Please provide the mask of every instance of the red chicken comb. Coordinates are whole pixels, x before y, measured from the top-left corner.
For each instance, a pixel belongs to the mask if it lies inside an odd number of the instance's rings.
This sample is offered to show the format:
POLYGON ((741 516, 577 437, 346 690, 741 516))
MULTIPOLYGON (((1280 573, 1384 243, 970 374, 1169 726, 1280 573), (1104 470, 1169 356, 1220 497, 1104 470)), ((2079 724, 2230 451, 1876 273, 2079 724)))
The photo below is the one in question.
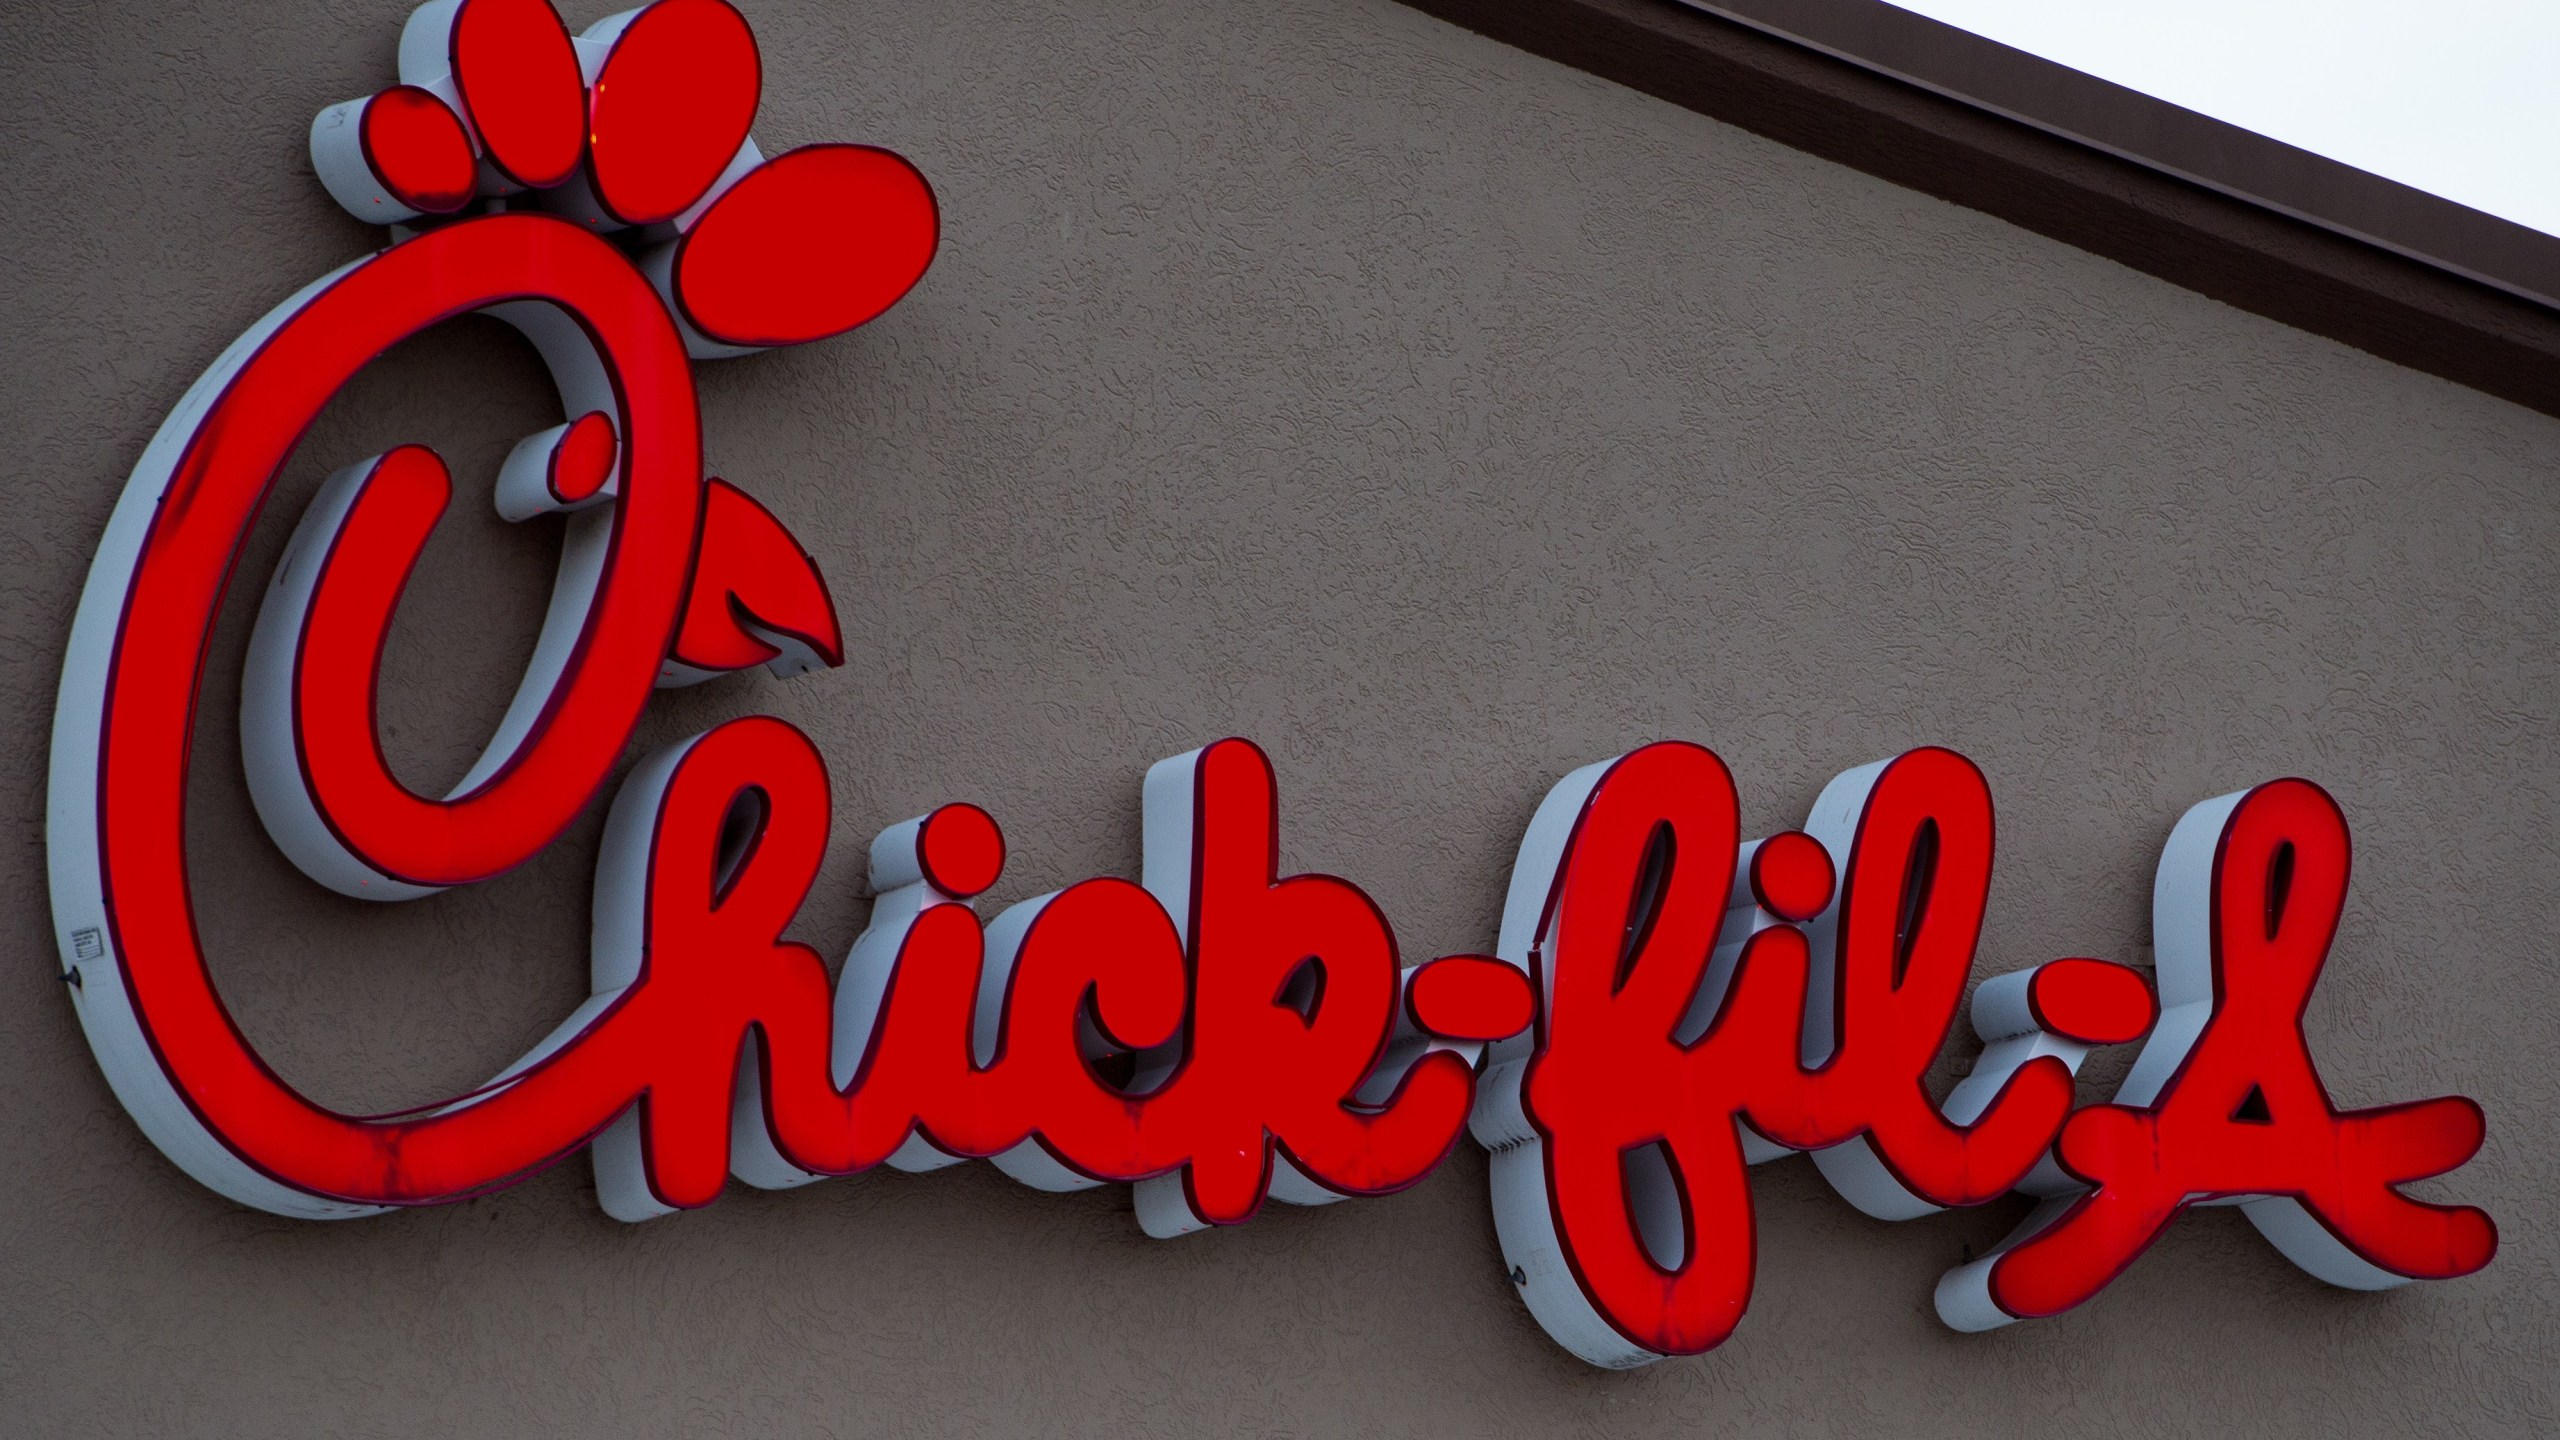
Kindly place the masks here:
POLYGON ((749 134, 762 83, 762 61, 748 22, 725 0, 662 0, 606 18, 573 38, 546 0, 429 0, 403 26, 398 86, 321 111, 310 132, 314 166, 329 194, 358 218, 386 226, 461 214, 478 202, 525 201, 629 241, 699 359, 807 342, 850 330, 887 310, 921 278, 938 244, 939 214, 930 185, 905 158, 879 147, 819 143, 767 160, 749 134))

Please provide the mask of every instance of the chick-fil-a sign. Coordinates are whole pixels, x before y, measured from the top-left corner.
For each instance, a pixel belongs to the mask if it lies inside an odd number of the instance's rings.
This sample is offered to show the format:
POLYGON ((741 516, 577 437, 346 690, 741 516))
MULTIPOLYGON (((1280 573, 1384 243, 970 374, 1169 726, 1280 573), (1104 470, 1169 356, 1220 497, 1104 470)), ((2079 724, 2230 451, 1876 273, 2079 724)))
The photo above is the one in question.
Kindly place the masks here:
POLYGON ((241 548, 307 424, 359 368, 408 335, 474 311, 516 326, 545 357, 567 419, 519 445, 494 486, 501 515, 565 517, 557 588, 527 676, 484 756, 451 795, 419 796, 390 774, 376 739, 375 670, 407 577, 454 488, 433 451, 407 445, 340 470, 312 501, 261 599, 243 686, 243 765, 269 836, 315 882, 352 896, 398 902, 493 878, 543 849, 603 790, 652 691, 764 664, 788 676, 841 663, 831 597, 799 543, 743 491, 705 476, 691 361, 816 340, 872 319, 919 280, 939 239, 933 194, 905 160, 873 147, 816 144, 767 159, 748 136, 762 65, 747 24, 722 0, 660 0, 570 36, 543 0, 432 0, 402 31, 397 86, 319 115, 311 154, 329 193, 396 241, 304 287, 237 340, 178 404, 137 465, 96 556, 66 660, 53 743, 48 843, 65 981, 99 1061, 135 1121, 178 1166, 231 1198, 289 1216, 352 1217, 483 1193, 587 1148, 605 1208, 632 1221, 711 1203, 732 1177, 762 1187, 984 1159, 1035 1188, 1132 1184, 1139 1223, 1160 1237, 1249 1220, 1268 1198, 1310 1205, 1410 1186, 1471 1130, 1487 1149, 1504 1259, 1537 1320, 1576 1355, 1613 1367, 1714 1348, 1743 1316, 1755 1268, 1748 1166, 1804 1151, 1849 1204, 1888 1220, 2025 1193, 2039 1201, 2013 1237, 1940 1283, 1938 1313, 1962 1330, 2057 1314, 2095 1296, 2190 1205, 2237 1204, 2285 1256, 2330 1283, 2370 1289, 2478 1270, 2497 1245, 2484 1213, 2407 1199, 2396 1187, 2464 1164, 2484 1138, 2480 1108, 2456 1098, 2341 1112, 2307 1052, 2300 1018, 2333 942, 2350 875, 2347 823, 2319 786, 2285 778, 2195 805, 2173 830, 2155 881, 2156 978, 2099 959, 2063 958, 1977 986, 1968 1012, 1982 1055, 1943 1101, 1923 1081, 1963 1008, 1994 858, 1993 804, 1981 772, 1954 751, 1923 747, 1835 778, 1801 831, 1746 840, 1727 768, 1699 745, 1654 743, 1564 776, 1537 811, 1518 854, 1496 953, 1402 967, 1386 918, 1347 880, 1278 873, 1279 786, 1263 751, 1229 738, 1155 765, 1144 778, 1142 877, 1090 879, 980 917, 1007 857, 995 819, 964 803, 886 828, 870 847, 875 912, 837 978, 786 934, 832 833, 825 764, 803 734, 775 718, 740 718, 643 760, 615 790, 595 878, 591 997, 520 1061, 475 1090, 398 1116, 344 1116, 310 1102, 260 1060, 213 987, 191 903, 184 805, 199 674, 241 548), (2143 1044, 2114 1102, 2074 1109, 2074 1071, 2093 1045, 2143 1044))

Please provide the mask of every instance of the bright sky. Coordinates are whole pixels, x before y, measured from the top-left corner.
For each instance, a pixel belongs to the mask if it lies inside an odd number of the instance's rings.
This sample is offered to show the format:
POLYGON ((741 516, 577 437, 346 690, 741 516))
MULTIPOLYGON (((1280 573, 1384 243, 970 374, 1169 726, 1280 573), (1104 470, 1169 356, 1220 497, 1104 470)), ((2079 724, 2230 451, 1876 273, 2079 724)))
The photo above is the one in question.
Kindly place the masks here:
POLYGON ((2560 235, 2560 0, 2019 0, 1891 0, 1908 10, 2346 163, 2547 232, 2560 235))

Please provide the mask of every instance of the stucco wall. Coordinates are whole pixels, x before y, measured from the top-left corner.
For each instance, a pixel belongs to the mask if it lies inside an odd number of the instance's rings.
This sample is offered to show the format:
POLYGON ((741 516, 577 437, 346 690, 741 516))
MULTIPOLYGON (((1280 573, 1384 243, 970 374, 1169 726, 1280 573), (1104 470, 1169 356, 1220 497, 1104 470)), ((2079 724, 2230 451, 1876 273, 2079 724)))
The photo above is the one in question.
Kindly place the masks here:
MULTIPOLYGON (((1472 1148, 1413 1191, 1160 1244, 1138 1235, 1123 1191, 1036 1195, 981 1167, 754 1194, 635 1229, 600 1214, 582 1162, 478 1202, 337 1226, 277 1219, 218 1199, 158 1157, 107 1092, 54 978, 40 820, 53 681, 91 546, 141 445, 195 374, 268 306, 369 243, 310 179, 302 136, 315 109, 386 83, 401 5, 255 0, 152 11, 13 4, 0 37, 0 148, 11 157, 0 349, 0 717, 13 835, 1 873, 0 1428, 19 1434, 1483 1434, 2518 1434, 2560 1426, 2554 1187, 2554 631, 2560 425, 1478 39, 1381 0, 898 6, 747 0, 767 53, 764 140, 864 139, 904 150, 937 185, 947 238, 923 287, 855 337, 704 370, 710 458, 812 545, 848 618, 852 665, 793 683, 738 678, 660 700, 647 743, 760 709, 807 727, 833 765, 839 839, 799 933, 834 954, 855 934, 861 845, 875 828, 952 797, 987 803, 1015 845, 1000 902, 1134 864, 1143 766, 1227 732, 1260 739, 1281 768, 1284 859, 1369 886, 1413 957, 1489 946, 1517 831, 1564 770, 1658 736, 1705 741, 1735 765, 1751 834, 1792 823, 1835 771, 1926 741, 1965 749, 1991 776, 2004 833, 1981 972, 2143 946, 2156 848, 2186 804, 2276 774, 2310 774, 2347 806, 2361 861, 2337 957, 2308 1017, 2317 1055, 2345 1104, 2466 1092, 2491 1116, 2482 1156, 2428 1193, 2487 1205, 2505 1250, 2482 1276, 2375 1296, 2331 1290, 2290 1269, 2230 1210, 2190 1216, 2106 1295, 2071 1317, 1965 1338, 1929 1314, 1934 1277, 2015 1221, 2010 1204, 1892 1227, 1857 1216, 1797 1160, 1756 1171, 1763 1249, 1754 1309, 1723 1351, 1623 1375, 1590 1370, 1543 1337, 1505 1281, 1472 1148)), ((207 679, 195 793, 197 889, 228 1002, 286 1077, 360 1111, 413 1104, 483 1079, 578 1000, 595 823, 503 882, 401 908, 338 900, 298 877, 256 830, 239 776, 234 715, 244 604, 207 679)), ((385 688, 389 747, 420 788, 449 783, 496 719, 537 623, 553 542, 459 504, 404 609, 385 688)), ((531 353, 495 325, 467 321, 393 354, 311 436, 242 573, 258 583, 320 474, 399 440, 437 443, 473 493, 515 437, 558 419, 531 353)))

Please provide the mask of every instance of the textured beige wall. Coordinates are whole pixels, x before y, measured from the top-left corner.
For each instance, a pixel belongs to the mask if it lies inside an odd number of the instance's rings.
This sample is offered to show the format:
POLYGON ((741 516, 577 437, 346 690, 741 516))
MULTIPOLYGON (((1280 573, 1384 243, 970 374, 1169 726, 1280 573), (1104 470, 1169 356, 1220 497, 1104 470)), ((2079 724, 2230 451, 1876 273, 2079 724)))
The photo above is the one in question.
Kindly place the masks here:
MULTIPOLYGON (((1935 1275, 2014 1221, 2009 1205, 1890 1227, 1858 1217, 1797 1160, 1758 1171, 1763 1267, 1754 1310, 1723 1352, 1622 1375, 1588 1370, 1543 1337, 1505 1284, 1472 1149, 1412 1192, 1159 1245, 1137 1234, 1123 1191, 1043 1197, 986 1169, 856 1178, 632 1228, 599 1214, 581 1162, 480 1202, 342 1225, 282 1221, 217 1199, 156 1155, 110 1098, 53 979, 39 818, 52 684, 90 547, 140 446, 195 373, 270 304, 367 243, 308 177, 302 134, 316 108, 386 83, 399 3, 254 0, 158 10, 13 4, 0 27, 1 228, 0 722, 11 830, 0 909, 0 1430, 33 1435, 1486 1434, 2515 1434, 2560 1427, 2554 1221, 2554 625, 2560 426, 1369 0, 926 6, 747 0, 770 57, 763 138, 890 143, 921 163, 944 202, 945 251, 913 298, 857 337, 705 371, 710 457, 811 543, 850 622, 851 667, 794 683, 736 679, 660 701, 648 740, 762 709, 807 726, 831 757, 842 833, 800 933, 839 952, 859 924, 858 855, 871 830, 948 797, 988 803, 1015 840, 1002 900, 1133 865, 1143 765, 1223 732, 1261 739, 1282 769, 1285 858, 1369 885, 1415 956, 1490 945, 1510 846, 1542 790, 1568 767, 1661 735, 1709 742, 1734 762, 1754 827, 1788 825, 1834 771, 1924 741, 1966 749, 1992 776, 2005 834, 1983 971, 2144 945, 2155 848, 2187 803, 2289 771, 2329 784, 2350 811, 2362 861, 2338 956, 2308 1022, 2334 1091, 2351 1105, 2461 1091, 2489 1109, 2488 1148, 2436 1193, 2488 1205, 2506 1250, 2481 1277, 2369 1297, 2295 1274, 2229 1210, 2188 1217, 2112 1291, 2070 1318, 1963 1338, 1928 1312, 1935 1275)), ((409 1105, 482 1079, 579 998, 594 824, 505 881, 400 909, 340 901, 291 873, 248 816, 232 718, 246 614, 233 613, 207 689, 196 790, 198 890, 229 1002, 286 1076, 332 1104, 409 1105)), ((459 506, 404 609, 386 687, 392 751, 421 787, 458 776, 530 646, 551 542, 459 506)), ((389 356, 324 417, 248 560, 256 584, 320 474, 396 441, 436 442, 467 478, 556 415, 530 353, 492 324, 465 321, 389 356)))

